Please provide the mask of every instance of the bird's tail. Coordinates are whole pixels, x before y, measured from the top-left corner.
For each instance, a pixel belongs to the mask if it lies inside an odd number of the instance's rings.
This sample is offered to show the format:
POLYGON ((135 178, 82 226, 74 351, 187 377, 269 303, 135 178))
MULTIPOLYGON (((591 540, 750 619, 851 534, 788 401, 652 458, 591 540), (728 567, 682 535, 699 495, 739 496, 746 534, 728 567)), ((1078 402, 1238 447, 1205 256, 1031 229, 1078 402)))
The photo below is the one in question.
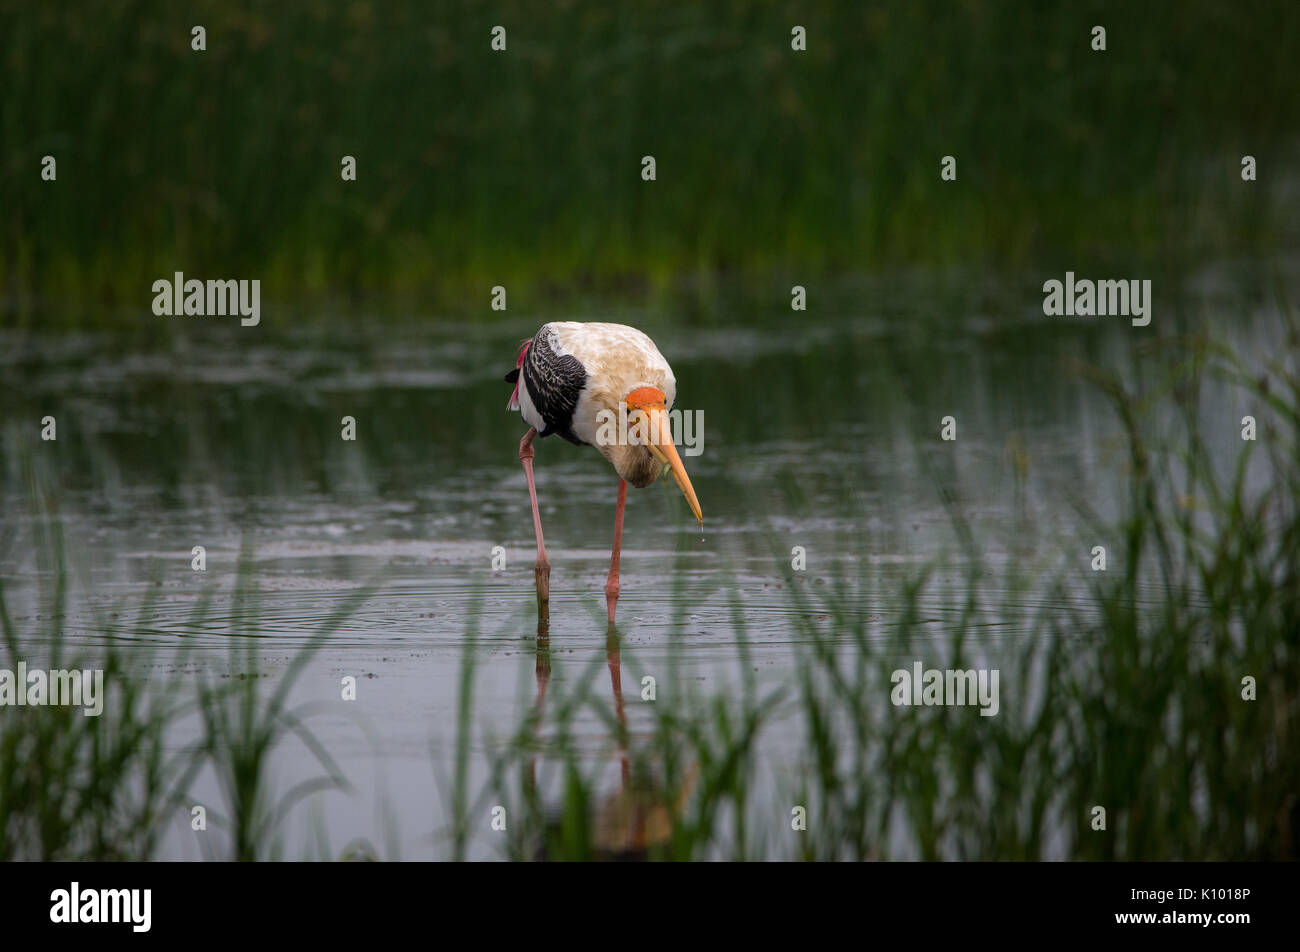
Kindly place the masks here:
POLYGON ((523 362, 531 342, 531 338, 523 341, 520 346, 516 363, 516 368, 505 376, 505 381, 516 384, 507 405, 507 410, 516 411, 520 409, 518 397, 519 389, 519 379, 523 362))

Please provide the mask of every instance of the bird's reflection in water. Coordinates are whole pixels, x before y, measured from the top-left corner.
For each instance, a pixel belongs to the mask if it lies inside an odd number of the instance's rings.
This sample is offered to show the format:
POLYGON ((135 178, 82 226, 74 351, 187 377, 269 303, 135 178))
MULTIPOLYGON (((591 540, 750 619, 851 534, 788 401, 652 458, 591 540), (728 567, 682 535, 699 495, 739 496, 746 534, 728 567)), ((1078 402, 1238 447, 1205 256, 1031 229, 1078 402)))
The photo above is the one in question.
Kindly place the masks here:
MULTIPOLYGON (((680 815, 693 786, 695 777, 694 765, 687 773, 681 789, 668 806, 662 781, 653 777, 648 765, 634 772, 629 751, 629 736, 621 680, 620 635, 612 623, 606 633, 606 655, 617 725, 617 756, 619 760, 620 782, 618 791, 599 800, 589 818, 589 859, 600 861, 642 861, 666 846, 671 838, 674 818, 680 815)), ((536 724, 539 731, 544 716, 546 695, 551 673, 549 614, 544 608, 539 613, 536 646, 536 724)), ((549 844, 560 835, 561 822, 556 818, 548 821, 547 834, 533 852, 533 859, 540 861, 554 859, 549 844)), ((529 759, 528 776, 530 790, 536 794, 536 755, 529 759)))

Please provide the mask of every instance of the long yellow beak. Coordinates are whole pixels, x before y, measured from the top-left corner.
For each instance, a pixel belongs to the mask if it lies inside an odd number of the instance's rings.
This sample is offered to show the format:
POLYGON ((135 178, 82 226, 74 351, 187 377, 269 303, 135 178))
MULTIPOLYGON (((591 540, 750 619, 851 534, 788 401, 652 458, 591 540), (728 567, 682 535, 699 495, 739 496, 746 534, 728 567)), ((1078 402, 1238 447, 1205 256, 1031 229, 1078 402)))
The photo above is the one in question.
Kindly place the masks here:
POLYGON ((649 450, 660 463, 668 465, 693 514, 702 528, 702 511, 689 477, 675 447, 667 415, 660 407, 648 410, 650 416, 652 437, 648 445, 649 450))

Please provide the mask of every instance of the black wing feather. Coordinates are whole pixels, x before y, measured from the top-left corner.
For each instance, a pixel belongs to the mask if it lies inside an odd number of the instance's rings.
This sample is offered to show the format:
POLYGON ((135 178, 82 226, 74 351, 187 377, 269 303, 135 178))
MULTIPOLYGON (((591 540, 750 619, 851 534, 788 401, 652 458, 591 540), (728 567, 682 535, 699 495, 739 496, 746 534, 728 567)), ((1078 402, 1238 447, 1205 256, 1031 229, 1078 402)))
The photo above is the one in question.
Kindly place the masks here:
POLYGON ((557 356, 551 344, 549 329, 543 328, 533 339, 522 366, 525 385, 535 407, 545 424, 539 435, 544 437, 555 433, 575 445, 584 445, 584 441, 576 437, 572 430, 572 420, 581 392, 587 383, 587 373, 580 361, 572 355, 557 356))

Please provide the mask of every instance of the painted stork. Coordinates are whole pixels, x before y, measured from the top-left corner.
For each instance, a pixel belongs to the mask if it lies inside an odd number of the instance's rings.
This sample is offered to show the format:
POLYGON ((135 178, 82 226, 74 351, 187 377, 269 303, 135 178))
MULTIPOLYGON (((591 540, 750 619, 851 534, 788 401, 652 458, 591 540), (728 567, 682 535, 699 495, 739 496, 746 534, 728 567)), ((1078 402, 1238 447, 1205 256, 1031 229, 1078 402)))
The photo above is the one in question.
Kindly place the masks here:
POLYGON ((648 336, 635 328, 613 323, 565 322, 549 322, 519 348, 515 369, 504 377, 516 386, 506 408, 519 411, 530 427, 520 442, 519 455, 527 480, 537 545, 535 575, 540 605, 548 603, 550 565, 545 548, 533 473, 534 437, 556 434, 574 445, 592 445, 612 464, 619 478, 611 562, 605 590, 609 620, 613 625, 619 589, 619 564, 627 485, 643 488, 653 483, 667 465, 701 527, 703 514, 688 476, 675 447, 668 416, 675 397, 676 383, 671 367, 648 336))

